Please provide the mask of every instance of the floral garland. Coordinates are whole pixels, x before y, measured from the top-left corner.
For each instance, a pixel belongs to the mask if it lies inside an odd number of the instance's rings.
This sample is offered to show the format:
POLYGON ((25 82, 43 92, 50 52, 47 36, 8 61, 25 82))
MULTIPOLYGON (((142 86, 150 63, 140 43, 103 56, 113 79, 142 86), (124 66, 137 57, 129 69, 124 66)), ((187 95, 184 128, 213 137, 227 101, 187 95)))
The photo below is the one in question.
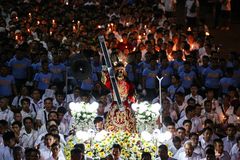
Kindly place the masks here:
POLYGON ((77 102, 78 103, 71 102, 69 105, 69 107, 71 111, 71 113, 75 121, 75 126, 77 126, 77 129, 85 130, 93 127, 93 121, 97 114, 98 103, 94 102, 90 104, 91 103, 77 102))
MULTIPOLYGON (((156 156, 157 152, 157 146, 160 144, 152 139, 148 139, 146 140, 142 134, 140 135, 135 133, 123 132, 108 132, 104 131, 98 133, 93 137, 87 140, 83 141, 82 136, 76 139, 76 137, 71 137, 68 141, 67 145, 65 148, 65 154, 67 159, 68 159, 70 155, 70 150, 68 149, 74 147, 74 143, 84 143, 85 145, 85 153, 87 157, 92 158, 95 160, 100 160, 98 159, 104 158, 108 155, 111 154, 111 148, 115 143, 119 144, 122 148, 121 154, 121 158, 125 160, 136 160, 141 158, 142 151, 151 153, 151 154, 153 158, 156 156)), ((173 156, 171 152, 169 152, 169 156, 173 156)), ((145 135, 149 137, 151 135, 145 135)), ((90 134, 88 133, 86 132, 86 134, 90 134)))
POLYGON ((152 131, 155 127, 157 117, 159 116, 159 112, 161 108, 161 106, 159 103, 151 104, 147 103, 149 102, 143 102, 141 103, 136 103, 132 104, 132 108, 135 112, 135 114, 137 122, 137 127, 140 132, 144 130, 152 131))

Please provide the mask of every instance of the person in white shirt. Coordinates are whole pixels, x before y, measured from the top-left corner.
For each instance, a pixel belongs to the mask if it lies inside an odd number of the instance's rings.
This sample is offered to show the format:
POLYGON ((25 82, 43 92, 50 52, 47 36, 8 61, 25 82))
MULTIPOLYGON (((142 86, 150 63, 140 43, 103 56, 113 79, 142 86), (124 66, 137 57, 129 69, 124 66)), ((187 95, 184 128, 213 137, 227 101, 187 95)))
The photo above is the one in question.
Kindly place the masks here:
POLYGON ((121 149, 122 149, 120 145, 118 144, 113 144, 112 149, 112 155, 114 160, 123 160, 119 157, 121 157, 121 149))
POLYGON ((184 93, 181 92, 177 92, 175 96, 176 100, 175 98, 175 101, 173 105, 173 108, 176 108, 179 116, 181 118, 185 116, 185 109, 188 105, 187 102, 184 102, 184 93))
POLYGON ((33 119, 31 117, 27 117, 23 119, 24 128, 20 131, 19 142, 20 146, 25 147, 23 148, 30 147, 30 148, 34 147, 34 144, 38 136, 37 130, 36 132, 33 128, 33 119))
POLYGON ((204 151, 200 145, 199 141, 199 137, 197 133, 192 132, 191 134, 190 132, 189 138, 192 143, 193 147, 194 147, 194 151, 192 151, 198 155, 198 156, 202 158, 206 156, 205 155, 204 151))
POLYGON ((222 140, 220 139, 215 139, 214 142, 214 146, 216 159, 223 160, 231 160, 231 158, 228 152, 226 151, 224 151, 224 145, 222 140))
POLYGON ((206 94, 205 92, 206 98, 202 100, 204 101, 201 102, 201 104, 205 104, 203 103, 207 100, 210 100, 212 103, 212 108, 213 112, 215 109, 218 114, 219 114, 217 110, 219 108, 219 104, 218 100, 214 98, 214 90, 212 89, 207 89, 206 94))
POLYGON ((65 160, 65 157, 61 155, 60 154, 60 149, 61 151, 60 147, 61 148, 59 144, 57 143, 53 143, 51 146, 51 153, 52 153, 51 157, 50 157, 46 160, 65 160))
POLYGON ((233 111, 233 114, 230 115, 228 119, 228 123, 230 124, 231 123, 237 125, 235 126, 239 126, 240 124, 240 107, 235 107, 233 111))
POLYGON ((11 124, 11 122, 13 119, 13 113, 10 109, 8 105, 9 100, 7 100, 9 99, 4 97, 0 99, 0 110, 1 108, 0 113, 0 120, 5 120, 9 123, 7 124, 11 124))
POLYGON ((192 147, 192 142, 190 141, 186 141, 184 145, 184 152, 181 152, 178 156, 174 156, 174 158, 181 160, 199 160, 201 159, 197 154, 193 152, 194 150, 193 145, 192 147))
POLYGON ((49 120, 46 127, 47 128, 46 132, 44 132, 40 134, 38 134, 38 137, 34 145, 36 146, 34 147, 42 148, 42 147, 44 143, 43 141, 46 134, 50 133, 55 132, 54 134, 58 134, 60 137, 60 143, 63 147, 66 143, 66 142, 63 135, 60 132, 59 134, 58 127, 56 121, 52 120, 49 120))
POLYGON ((6 145, 0 148, 0 158, 4 160, 14 160, 13 155, 13 149, 16 144, 16 140, 15 137, 14 132, 10 131, 8 131, 3 134, 4 145, 6 145))
POLYGON ((72 102, 80 102, 81 100, 80 96, 81 90, 79 87, 75 87, 73 93, 74 94, 68 94, 66 98, 65 102, 69 103, 72 102))
POLYGON ((198 94, 198 86, 196 84, 192 84, 190 88, 190 91, 191 93, 185 96, 185 102, 189 101, 187 100, 191 98, 195 99, 196 103, 201 104, 203 99, 201 95, 198 94))
POLYGON ((187 26, 191 27, 195 27, 196 25, 197 18, 198 14, 199 6, 199 1, 197 0, 187 0, 185 4, 186 12, 187 22, 187 26))
POLYGON ((169 157, 168 152, 168 147, 165 145, 160 145, 158 148, 158 158, 154 159, 157 160, 176 160, 176 159, 169 157))
POLYGON ((14 160, 23 160, 24 158, 24 151, 23 153, 24 149, 20 146, 15 146, 13 149, 13 154, 14 160))
POLYGON ((4 147, 3 133, 5 133, 5 132, 8 128, 8 122, 4 120, 0 120, 0 147, 4 147))
POLYGON ((206 119, 210 119, 216 124, 220 123, 220 121, 218 115, 215 111, 212 110, 211 102, 210 100, 206 100, 204 103, 204 109, 201 114, 200 119, 201 117, 202 125, 203 123, 206 119))
MULTIPOLYGON (((194 149, 193 152, 201 158, 205 157, 204 151, 201 147, 198 140, 199 138, 198 139, 198 134, 197 134, 193 132, 191 132, 189 138, 191 138, 187 141, 186 142, 190 141, 191 142, 194 149)), ((184 152, 184 147, 181 147, 174 156, 175 157, 177 157, 184 152)))
POLYGON ((44 101, 44 109, 40 110, 37 112, 36 121, 37 127, 41 127, 42 125, 47 123, 48 119, 48 116, 49 112, 53 110, 53 99, 51 98, 46 98, 44 101))
POLYGON ((44 137, 44 146, 40 149, 41 159, 42 160, 46 160, 51 157, 51 147, 54 142, 55 142, 54 137, 51 133, 47 133, 44 137))
POLYGON ((226 131, 227 137, 226 137, 222 139, 223 141, 224 147, 224 151, 227 151, 229 154, 233 146, 236 142, 236 137, 235 139, 236 131, 236 127, 232 124, 228 124, 226 131))
POLYGON ((178 127, 175 134, 177 136, 181 139, 181 143, 183 144, 188 140, 186 136, 186 132, 185 128, 181 127, 178 127))
POLYGON ((37 114, 38 111, 42 109, 43 109, 44 105, 42 100, 41 97, 40 91, 38 89, 34 89, 32 92, 31 98, 32 96, 31 103, 31 111, 33 111, 37 114))
POLYGON ((64 106, 68 103, 65 103, 65 97, 64 93, 60 92, 56 92, 55 95, 55 97, 53 101, 53 106, 57 109, 60 107, 66 107, 64 106))
POLYGON ((21 94, 15 97, 14 98, 12 102, 12 106, 16 108, 21 107, 22 106, 21 101, 22 99, 27 98, 31 99, 32 98, 27 95, 29 95, 27 87, 23 86, 21 89, 20 93, 21 94))
POLYGON ((207 127, 203 129, 203 133, 202 134, 199 138, 199 141, 201 145, 202 149, 203 149, 205 150, 207 146, 211 144, 212 146, 213 142, 212 136, 213 134, 213 130, 211 128, 207 127))
POLYGON ((215 151, 214 153, 214 148, 210 148, 206 149, 206 150, 205 154, 206 152, 206 157, 201 159, 202 160, 216 160, 215 151))
POLYGON ((240 137, 238 137, 236 141, 238 142, 234 144, 230 152, 230 157, 231 155, 232 160, 239 160, 240 158, 240 137))
POLYGON ((40 151, 38 149, 34 148, 26 148, 25 151, 25 156, 26 160, 34 160, 32 159, 36 160, 40 160, 40 151))
POLYGON ((191 132, 196 132, 196 133, 201 131, 202 129, 202 125, 199 117, 195 117, 195 111, 196 107, 194 106, 187 106, 185 110, 186 115, 183 118, 179 119, 177 123, 178 127, 182 127, 183 125, 183 121, 187 119, 192 121, 192 127, 191 132))
POLYGON ((169 18, 173 17, 174 12, 176 8, 176 5, 177 1, 175 0, 161 0, 161 1, 164 5, 165 11, 165 15, 168 19, 169 18))
MULTIPOLYGON (((62 123, 58 121, 58 113, 55 111, 50 111, 48 115, 48 121, 54 120, 56 123, 58 127, 59 132, 64 135, 65 135, 66 131, 65 130, 65 125, 62 123)), ((47 132, 47 128, 45 123, 44 125, 41 126, 41 128, 39 128, 38 133, 39 135, 45 132, 47 132)))
POLYGON ((27 117, 30 117, 34 119, 36 115, 36 113, 35 112, 30 110, 30 99, 26 98, 23 98, 21 101, 22 111, 21 109, 22 119, 23 119, 27 117))

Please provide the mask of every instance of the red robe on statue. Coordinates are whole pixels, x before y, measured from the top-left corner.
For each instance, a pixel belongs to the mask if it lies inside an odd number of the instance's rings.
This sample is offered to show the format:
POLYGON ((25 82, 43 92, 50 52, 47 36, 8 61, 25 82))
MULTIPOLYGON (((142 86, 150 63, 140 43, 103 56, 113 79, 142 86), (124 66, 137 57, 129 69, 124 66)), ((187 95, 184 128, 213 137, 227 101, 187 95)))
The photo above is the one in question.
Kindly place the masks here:
MULTIPOLYGON (((135 102, 134 93, 134 89, 133 84, 130 83, 123 78, 124 79, 119 80, 119 78, 117 81, 119 93, 124 107, 124 111, 121 111, 119 110, 116 102, 113 102, 110 110, 107 116, 106 121, 105 127, 108 131, 112 131, 116 132, 122 130, 120 131, 134 132, 135 134, 136 130, 136 121, 134 116, 130 105, 135 102)), ((109 78, 106 83, 106 86, 113 92, 110 80, 109 78)))

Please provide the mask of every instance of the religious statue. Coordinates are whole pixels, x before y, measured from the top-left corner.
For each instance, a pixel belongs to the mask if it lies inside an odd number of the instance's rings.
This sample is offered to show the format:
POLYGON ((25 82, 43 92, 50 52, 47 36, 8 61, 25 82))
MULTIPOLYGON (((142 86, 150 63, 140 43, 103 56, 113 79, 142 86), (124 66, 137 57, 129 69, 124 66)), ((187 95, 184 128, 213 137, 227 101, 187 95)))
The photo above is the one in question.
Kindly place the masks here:
MULTIPOLYGON (((105 127, 107 131, 112 131, 116 132, 122 130, 120 131, 125 131, 135 133, 136 131, 136 121, 132 110, 130 104, 134 102, 135 101, 134 94, 134 89, 133 84, 128 81, 125 76, 125 71, 124 64, 122 63, 118 63, 115 67, 115 75, 119 94, 121 99, 122 105, 123 105, 121 110, 115 100, 114 102, 113 102, 110 110, 107 116, 105 127)), ((114 92, 110 80, 107 80, 106 85, 112 92, 114 92)), ((113 96, 114 100, 115 99, 117 97, 113 96)))

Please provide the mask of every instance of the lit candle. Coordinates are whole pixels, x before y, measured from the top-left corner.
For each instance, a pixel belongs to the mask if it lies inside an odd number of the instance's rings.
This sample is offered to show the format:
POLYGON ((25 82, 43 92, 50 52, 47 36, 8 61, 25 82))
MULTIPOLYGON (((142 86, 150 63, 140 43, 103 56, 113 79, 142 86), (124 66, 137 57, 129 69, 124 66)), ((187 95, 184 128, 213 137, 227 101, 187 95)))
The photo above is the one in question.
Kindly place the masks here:
POLYGON ((121 37, 120 42, 123 42, 123 39, 121 37))
POLYGON ((208 36, 211 34, 209 32, 205 32, 205 35, 208 36))
POLYGON ((136 51, 136 47, 135 48, 134 46, 133 51, 136 51))
POLYGON ((100 29, 101 29, 101 25, 98 25, 97 28, 100 29))
POLYGON ((73 25, 73 32, 76 32, 76 27, 77 26, 73 25))
POLYGON ((68 0, 64 3, 67 5, 69 5, 69 4, 68 0))
POLYGON ((148 26, 144 25, 144 29, 148 28, 146 27, 148 26))
POLYGON ((16 16, 16 21, 18 21, 18 16, 16 16))
POLYGON ((37 25, 41 24, 40 23, 39 19, 37 22, 37 25))
POLYGON ((77 24, 79 30, 80 25, 80 21, 77 21, 77 24))
POLYGON ((52 36, 52 32, 53 33, 51 28, 50 31, 50 36, 52 36))
POLYGON ((19 38, 17 34, 15 37, 15 40, 19 40, 17 39, 19 38))
POLYGON ((126 24, 127 28, 129 25, 128 21, 126 24))
POLYGON ((28 33, 31 33, 31 31, 29 27, 27 30, 28 33))
POLYGON ((191 32, 191 27, 188 27, 187 31, 191 32))
POLYGON ((30 12, 29 15, 28 13, 30 20, 32 16, 30 12))
POLYGON ((52 23, 54 25, 56 23, 54 19, 53 18, 52 23))

